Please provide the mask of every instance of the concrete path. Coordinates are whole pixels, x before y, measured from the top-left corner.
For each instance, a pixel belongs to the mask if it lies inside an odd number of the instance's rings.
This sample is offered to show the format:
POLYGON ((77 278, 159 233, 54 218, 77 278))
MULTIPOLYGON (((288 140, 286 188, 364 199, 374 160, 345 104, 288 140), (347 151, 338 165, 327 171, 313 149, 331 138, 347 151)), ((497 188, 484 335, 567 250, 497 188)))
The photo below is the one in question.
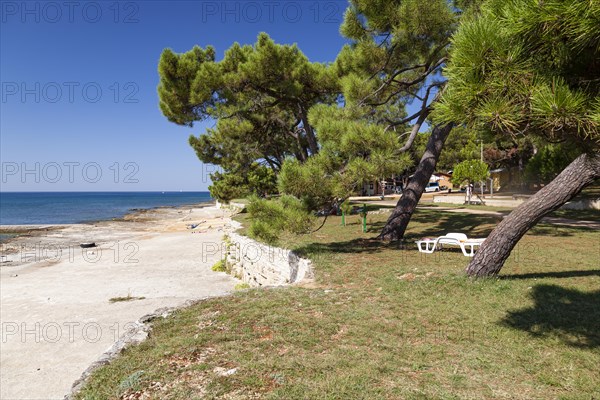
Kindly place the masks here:
POLYGON ((77 234, 93 238, 112 234, 118 241, 104 241, 99 247, 85 254, 78 246, 63 252, 60 257, 50 257, 43 249, 29 250, 27 255, 38 259, 15 266, 4 263, 0 271, 2 339, 0 343, 1 399, 62 399, 82 372, 116 341, 127 329, 129 324, 159 308, 181 305, 188 300, 227 294, 232 291, 237 280, 225 274, 211 271, 211 267, 221 256, 215 249, 220 245, 223 233, 216 225, 203 234, 193 234, 185 228, 185 221, 214 219, 215 209, 198 209, 177 215, 169 214, 168 220, 135 225, 135 229, 127 232, 126 223, 96 228, 88 226, 86 233, 76 229, 77 234), (108 299, 128 296, 145 298, 111 303, 108 299))

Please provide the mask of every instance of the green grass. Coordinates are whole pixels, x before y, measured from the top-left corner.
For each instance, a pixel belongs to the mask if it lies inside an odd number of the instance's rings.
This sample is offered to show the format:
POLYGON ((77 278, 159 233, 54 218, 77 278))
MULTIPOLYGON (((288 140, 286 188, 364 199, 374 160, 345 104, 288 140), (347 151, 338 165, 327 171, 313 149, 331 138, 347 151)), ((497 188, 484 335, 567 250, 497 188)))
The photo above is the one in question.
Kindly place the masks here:
POLYGON ((227 272, 227 265, 226 260, 222 259, 222 260, 217 261, 211 268, 212 271, 219 272, 227 272))
POLYGON ((591 185, 590 185, 584 189, 583 190, 575 199, 575 200, 586 199, 592 199, 594 200, 600 198, 600 183, 595 183, 591 185))
POLYGON ((249 204, 250 202, 251 201, 247 198, 236 198, 238 199, 233 199, 228 202, 232 203, 245 204, 249 204))
POLYGON ((486 236, 497 223, 497 217, 421 210, 414 215, 404 244, 386 245, 374 240, 388 215, 370 216, 369 233, 362 234, 359 215, 347 216, 347 227, 341 227, 341 217, 330 217, 323 229, 312 235, 283 237, 283 244, 314 260, 317 280, 308 285, 271 289, 248 289, 227 297, 207 300, 156 322, 148 341, 127 350, 112 363, 97 370, 78 398, 93 399, 119 398, 138 391, 156 399, 486 399, 587 399, 600 397, 600 267, 600 233, 590 230, 541 225, 524 237, 507 262, 500 278, 477 280, 466 278, 463 271, 468 261, 458 249, 421 255, 412 241, 450 231, 468 232, 469 236, 486 236), (237 368, 235 373, 225 377, 220 371, 237 368))
POLYGON ((600 219, 600 210, 591 209, 581 210, 563 209, 555 211, 549 216, 556 217, 565 218, 578 220, 599 221, 600 219))
POLYGON ((143 296, 138 297, 132 296, 131 295, 131 294, 126 295, 128 296, 116 297, 114 297, 109 299, 109 303, 125 302, 137 300, 142 300, 146 298, 143 296))
MULTIPOLYGON (((600 210, 590 209, 581 210, 565 209, 558 209, 547 216, 578 220, 596 221, 600 220, 600 210)), ((510 213, 514 208, 496 206, 478 205, 460 205, 448 203, 436 203, 426 206, 428 207, 436 207, 458 209, 467 209, 500 212, 506 214, 510 213)))

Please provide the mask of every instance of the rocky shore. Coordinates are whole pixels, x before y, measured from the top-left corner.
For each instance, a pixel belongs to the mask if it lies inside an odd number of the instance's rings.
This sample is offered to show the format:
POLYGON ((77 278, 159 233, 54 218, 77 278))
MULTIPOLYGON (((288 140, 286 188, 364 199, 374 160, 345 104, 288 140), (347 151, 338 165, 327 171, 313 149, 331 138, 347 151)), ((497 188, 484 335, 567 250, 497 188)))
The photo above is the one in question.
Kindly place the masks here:
POLYGON ((210 267, 223 256, 215 249, 221 245, 223 235, 231 230, 229 212, 210 205, 199 205, 138 210, 120 219, 81 224, 26 226, 0 226, 0 234, 17 234, 0 245, 0 270, 2 345, 0 355, 2 370, 0 398, 62 398, 84 371, 133 328, 141 317, 164 307, 178 307, 190 301, 230 293, 239 281, 223 273, 213 272, 210 267), (95 243, 93 248, 81 248, 81 243, 95 243))

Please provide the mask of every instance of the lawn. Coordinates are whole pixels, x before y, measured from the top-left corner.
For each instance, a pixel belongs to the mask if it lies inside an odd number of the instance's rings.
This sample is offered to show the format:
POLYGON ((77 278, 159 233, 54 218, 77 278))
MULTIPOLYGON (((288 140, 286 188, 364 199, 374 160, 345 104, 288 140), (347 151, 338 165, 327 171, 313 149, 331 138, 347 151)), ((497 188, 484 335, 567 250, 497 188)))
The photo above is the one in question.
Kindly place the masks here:
POLYGON ((130 348, 110 364, 98 370, 78 397, 82 399, 137 398, 174 399, 497 399, 588 399, 600 397, 600 232, 541 224, 523 238, 497 279, 471 280, 462 273, 468 261, 458 249, 424 255, 416 251, 415 239, 451 231, 466 232, 475 237, 487 236, 498 220, 494 217, 419 209, 414 216, 404 244, 387 246, 373 239, 384 224, 387 214, 369 215, 369 233, 362 233, 358 215, 348 216, 349 226, 341 227, 341 217, 330 217, 322 230, 310 235, 284 237, 283 243, 315 261, 316 281, 300 286, 239 291, 232 296, 204 301, 156 322, 148 341, 130 348))
POLYGON ((600 210, 590 209, 581 210, 565 209, 561 209, 553 212, 550 216, 564 218, 580 220, 596 221, 600 221, 600 210))
MULTIPOLYGON (((576 220, 595 221, 600 220, 600 210, 592 209, 577 210, 571 209, 560 209, 548 214, 548 217, 556 217, 576 220)), ((436 207, 456 209, 465 209, 495 212, 499 212, 505 215, 507 215, 515 208, 482 205, 459 205, 448 203, 434 203, 425 207, 436 207)))

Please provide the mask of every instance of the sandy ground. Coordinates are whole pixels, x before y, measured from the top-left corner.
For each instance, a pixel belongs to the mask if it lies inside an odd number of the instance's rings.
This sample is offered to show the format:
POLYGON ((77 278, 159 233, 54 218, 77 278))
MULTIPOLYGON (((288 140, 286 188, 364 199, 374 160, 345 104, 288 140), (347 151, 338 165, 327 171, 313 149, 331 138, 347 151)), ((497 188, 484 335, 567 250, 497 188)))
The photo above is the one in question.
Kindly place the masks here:
MULTIPOLYGON (((0 343, 0 399, 62 399, 84 370, 115 343, 133 321, 160 308, 182 305, 185 301, 230 293, 238 281, 228 275, 211 271, 211 267, 220 257, 218 249, 225 231, 230 229, 228 216, 215 207, 163 208, 131 215, 122 220, 87 224, 29 228, 31 235, 18 238, 3 246, 0 267, 0 281, 2 337, 0 343), (83 242, 95 242, 99 247, 83 250, 78 246, 83 242), (142 298, 111 303, 109 299, 128 296, 142 298), (187 229, 186 224, 201 223, 193 230, 187 229)), ((2 231, 19 229, 3 226, 2 231)))

